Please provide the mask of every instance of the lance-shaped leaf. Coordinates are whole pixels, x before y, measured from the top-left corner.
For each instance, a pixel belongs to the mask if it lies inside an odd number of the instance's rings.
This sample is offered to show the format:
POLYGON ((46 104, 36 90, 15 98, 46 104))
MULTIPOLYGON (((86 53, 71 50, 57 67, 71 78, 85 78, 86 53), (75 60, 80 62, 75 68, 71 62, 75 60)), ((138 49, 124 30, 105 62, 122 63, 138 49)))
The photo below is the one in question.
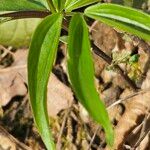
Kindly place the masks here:
POLYGON ((24 11, 31 10, 46 10, 45 6, 39 1, 40 2, 33 0, 0 0, 0 11, 21 11, 26 10, 24 11))
POLYGON ((66 0, 65 7, 66 11, 71 11, 75 9, 80 8, 87 5, 97 2, 101 1, 99 0, 66 0))
POLYGON ((94 19, 99 20, 109 25, 119 29, 130 33, 140 37, 146 40, 150 41, 150 15, 147 14, 132 8, 118 5, 114 4, 98 4, 87 8, 85 11, 85 15, 94 19))
POLYGON ((49 124, 46 105, 47 85, 47 84, 52 67, 56 56, 59 39, 61 28, 62 19, 62 15, 58 14, 54 14, 54 15, 46 17, 42 22, 37 28, 33 36, 33 38, 30 47, 28 59, 28 80, 30 99, 33 113, 35 122, 39 132, 48 150, 53 150, 54 148, 53 139, 52 141, 52 136, 49 130, 49 124))
POLYGON ((77 14, 73 16, 69 29, 68 50, 68 71, 71 83, 76 96, 83 105, 87 110, 94 120, 101 124, 105 130, 106 134, 106 138, 107 142, 111 145, 113 144, 114 135, 113 134, 113 130, 106 110, 105 106, 99 97, 99 95, 95 87, 94 76, 94 69, 91 52, 90 49, 90 43, 88 33, 88 29, 86 23, 83 18, 80 14, 77 14))
POLYGON ((35 2, 43 4, 48 10, 49 8, 47 1, 48 0, 34 0, 35 2))
POLYGON ((62 11, 64 7, 65 3, 66 0, 52 0, 55 7, 57 11, 62 11))

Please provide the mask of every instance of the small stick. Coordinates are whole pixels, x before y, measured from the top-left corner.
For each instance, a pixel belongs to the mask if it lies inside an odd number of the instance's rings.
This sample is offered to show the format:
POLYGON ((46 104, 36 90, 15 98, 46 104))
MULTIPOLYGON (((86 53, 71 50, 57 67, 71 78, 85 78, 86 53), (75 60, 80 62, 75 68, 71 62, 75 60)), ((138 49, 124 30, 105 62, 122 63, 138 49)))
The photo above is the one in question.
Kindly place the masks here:
POLYGON ((56 146, 57 150, 61 150, 61 138, 63 134, 63 132, 67 119, 67 118, 69 115, 71 111, 72 105, 67 109, 66 108, 65 113, 62 124, 59 134, 56 146))
POLYGON ((19 11, 15 12, 9 13, 0 14, 0 17, 8 17, 12 18, 12 20, 18 19, 29 18, 43 18, 51 14, 49 13, 51 12, 45 11, 19 11))
POLYGON ((140 94, 143 94, 149 91, 150 91, 150 88, 146 88, 148 89, 141 90, 135 93, 131 94, 128 96, 124 98, 122 98, 118 100, 114 103, 106 108, 108 109, 108 110, 117 105, 123 102, 124 101, 125 101, 140 94))
POLYGON ((94 140, 96 136, 96 135, 100 129, 99 125, 94 133, 94 135, 93 135, 89 145, 88 148, 88 150, 90 150, 91 147, 94 140))

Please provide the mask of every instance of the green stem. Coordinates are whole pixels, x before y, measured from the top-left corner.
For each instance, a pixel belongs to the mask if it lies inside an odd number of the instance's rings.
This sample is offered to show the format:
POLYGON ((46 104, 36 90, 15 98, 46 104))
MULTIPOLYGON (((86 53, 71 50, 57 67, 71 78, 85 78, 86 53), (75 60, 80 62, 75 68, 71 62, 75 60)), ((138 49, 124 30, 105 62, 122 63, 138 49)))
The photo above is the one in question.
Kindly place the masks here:
MULTIPOLYGON (((76 14, 78 12, 64 12, 64 16, 72 16, 76 14)), ((82 14, 84 13, 80 12, 81 15, 84 15, 82 14)))
POLYGON ((52 0, 46 0, 50 9, 51 12, 54 13, 56 12, 55 8, 53 4, 52 0))

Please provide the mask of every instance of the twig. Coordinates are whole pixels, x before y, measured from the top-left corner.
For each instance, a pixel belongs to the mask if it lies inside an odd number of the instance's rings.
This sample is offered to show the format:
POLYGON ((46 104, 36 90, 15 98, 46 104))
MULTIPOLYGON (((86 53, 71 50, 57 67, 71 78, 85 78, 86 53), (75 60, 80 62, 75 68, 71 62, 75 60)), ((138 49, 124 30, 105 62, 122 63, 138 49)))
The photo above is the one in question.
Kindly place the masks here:
POLYGON ((94 140, 96 136, 96 135, 100 129, 99 125, 94 133, 94 135, 93 135, 89 145, 88 148, 88 150, 90 150, 91 147, 94 140))
POLYGON ((63 132, 67 119, 67 118, 70 113, 72 105, 66 110, 65 109, 65 113, 62 124, 59 134, 56 146, 57 150, 61 150, 61 138, 63 134, 63 132))
POLYGON ((0 61, 2 61, 5 56, 6 58, 7 54, 11 54, 13 57, 14 55, 15 54, 11 52, 9 48, 8 49, 4 47, 1 45, 0 46, 0 50, 3 50, 3 52, 0 56, 0 61))
POLYGON ((149 113, 146 117, 145 115, 144 121, 142 123, 142 127, 140 136, 134 147, 135 148, 137 148, 140 144, 142 140, 146 137, 146 135, 150 134, 150 127, 147 132, 146 130, 145 132, 147 122, 145 122, 149 119, 150 115, 149 113))
POLYGON ((49 13, 51 12, 45 11, 20 11, 16 12, 8 13, 0 14, 0 17, 11 17, 13 21, 14 20, 16 19, 31 18, 43 18, 51 14, 49 13))
MULTIPOLYGON (((18 149, 27 150, 31 150, 31 148, 30 148, 24 144, 20 142, 16 139, 10 134, 1 126, 0 127, 0 133, 2 136, 3 137, 6 139, 5 141, 7 141, 7 139, 11 142, 8 143, 12 144, 10 143, 14 143, 14 144, 18 149)), ((0 147, 0 150, 3 148, 1 147, 0 147)), ((1 144, 0 146, 2 146, 1 144)))
MULTIPOLYGON (((137 89, 138 89, 136 85, 128 76, 120 67, 119 65, 114 65, 114 66, 118 72, 128 84, 132 89, 133 91, 137 91, 137 89)), ((113 63, 112 62, 112 58, 107 55, 100 49, 95 45, 93 41, 92 42, 91 41, 94 53, 100 57, 104 60, 109 64, 113 63)))
POLYGON ((117 105, 123 102, 124 101, 125 101, 140 94, 143 94, 149 91, 150 91, 150 88, 149 88, 142 90, 132 94, 124 98, 122 98, 118 100, 114 103, 107 107, 108 110, 117 105))

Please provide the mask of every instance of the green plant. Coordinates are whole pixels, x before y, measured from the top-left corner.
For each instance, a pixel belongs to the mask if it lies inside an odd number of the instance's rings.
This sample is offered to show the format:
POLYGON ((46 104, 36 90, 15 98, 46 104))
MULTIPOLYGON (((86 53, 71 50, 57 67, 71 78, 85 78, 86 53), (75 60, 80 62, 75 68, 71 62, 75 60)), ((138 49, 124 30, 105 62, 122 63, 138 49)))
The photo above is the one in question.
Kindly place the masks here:
POLYGON ((57 54, 57 48, 59 43, 61 30, 64 19, 69 21, 70 16, 72 18, 69 24, 68 39, 67 38, 68 50, 68 72, 71 84, 76 96, 96 122, 102 125, 105 131, 107 143, 111 146, 113 145, 114 137, 114 133, 105 107, 99 96, 94 84, 94 70, 91 53, 90 49, 91 49, 90 41, 88 33, 88 28, 84 18, 87 17, 101 21, 111 26, 138 36, 150 42, 150 16, 140 11, 131 8, 113 4, 100 4, 98 0, 29 0, 1 0, 0 6, 0 10, 5 12, 0 14, 1 22, 24 18, 44 18, 37 28, 32 38, 32 41, 30 47, 28 59, 28 80, 30 99, 35 122, 41 136, 48 150, 55 149, 55 147, 51 133, 49 130, 49 124, 46 105, 46 96, 48 79, 57 54), (75 12, 74 10, 88 5, 93 5, 86 8, 84 12, 75 12), (14 11, 12 12, 6 12, 8 11, 14 11))

